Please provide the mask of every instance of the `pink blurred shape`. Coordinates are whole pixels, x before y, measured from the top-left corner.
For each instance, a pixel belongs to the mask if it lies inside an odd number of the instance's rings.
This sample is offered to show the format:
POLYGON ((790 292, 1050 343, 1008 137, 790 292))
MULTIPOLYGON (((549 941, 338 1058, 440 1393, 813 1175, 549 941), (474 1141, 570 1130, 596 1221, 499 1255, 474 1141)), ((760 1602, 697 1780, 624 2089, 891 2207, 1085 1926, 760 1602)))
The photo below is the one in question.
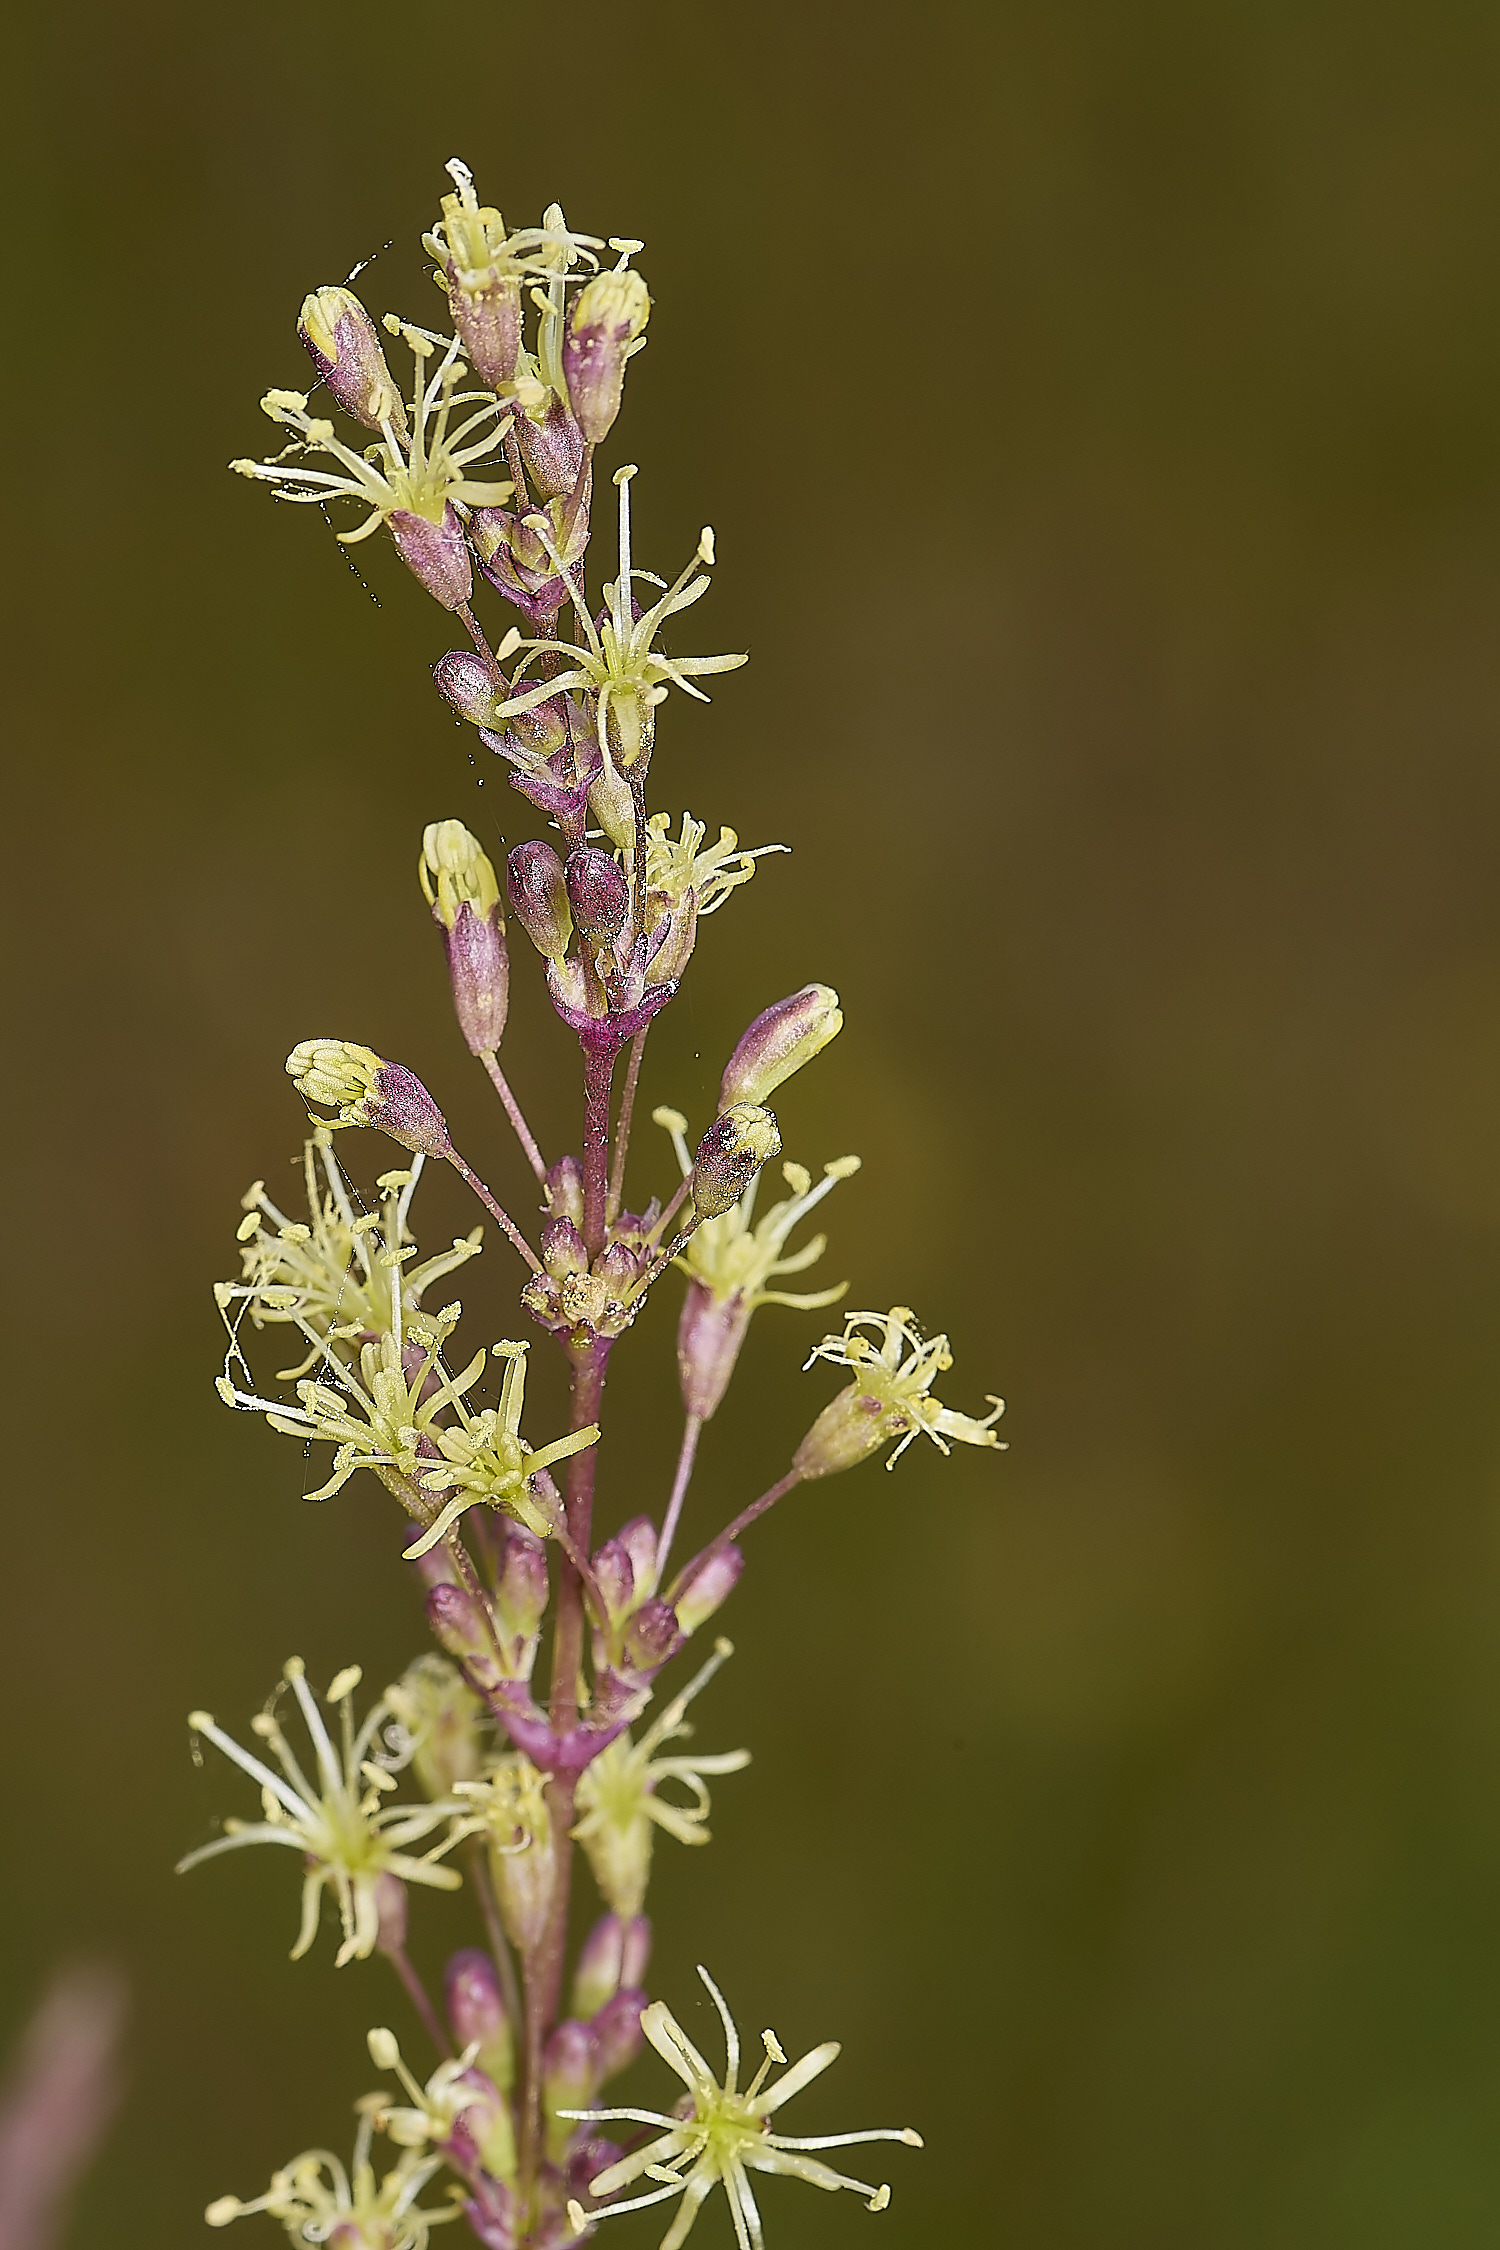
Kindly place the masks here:
POLYGON ((116 1971, 101 1965, 79 1965, 57 1973, 25 2031, 0 2093, 0 2250, 51 2250, 58 2238, 69 2193, 91 2159, 113 2115, 119 2092, 117 2054, 125 2006, 125 1983, 116 1971))

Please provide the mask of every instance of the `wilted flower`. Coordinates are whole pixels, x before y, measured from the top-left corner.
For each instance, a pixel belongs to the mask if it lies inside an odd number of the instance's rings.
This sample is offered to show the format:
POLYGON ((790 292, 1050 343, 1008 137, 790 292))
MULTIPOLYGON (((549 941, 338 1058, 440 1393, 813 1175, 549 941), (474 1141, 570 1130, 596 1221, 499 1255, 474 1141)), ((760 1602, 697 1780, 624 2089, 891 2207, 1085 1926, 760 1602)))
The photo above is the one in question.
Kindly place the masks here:
POLYGON ((371 1755, 390 1706, 378 1700, 356 1733, 349 1699, 362 1676, 358 1666, 346 1667, 332 1681, 325 1701, 340 1707, 341 1743, 335 1747, 299 1659, 291 1659, 283 1672, 298 1702, 314 1750, 317 1782, 307 1778, 270 1705, 252 1721, 252 1731, 268 1745, 282 1769, 280 1775, 225 1734, 205 1711, 191 1713, 188 1724, 261 1785, 263 1820, 254 1824, 228 1819, 223 1837, 191 1853, 177 1864, 179 1873, 227 1851, 261 1843, 291 1847, 305 1857, 301 1924, 292 1959, 303 1957, 314 1940, 322 1891, 331 1890, 339 1907, 344 1934, 335 1965, 370 1955, 380 1934, 376 1884, 382 1873, 434 1888, 458 1889, 459 1874, 435 1864, 458 1838, 454 1830, 420 1859, 406 1849, 451 1821, 465 1808, 449 1799, 420 1806, 385 1802, 397 1783, 371 1755))
POLYGON ((840 2044, 830 2041, 808 2052, 772 2085, 764 2084, 770 2069, 787 2058, 772 2032, 762 2033, 766 2057, 743 2094, 736 2089, 741 2053, 738 2033, 720 1991, 703 1967, 698 1971, 722 2019, 726 2042, 726 2072, 721 2083, 663 2002, 652 2003, 641 2017, 645 2036, 687 2088, 691 2113, 685 2117, 632 2108, 572 2112, 583 2122, 630 2121, 662 2128, 661 2134, 590 2181, 591 2195, 604 2198, 643 2176, 666 2183, 652 2193, 585 2213, 579 2204, 569 2206, 575 2228, 683 2195, 683 2205, 660 2250, 679 2250, 713 2187, 723 2184, 740 2250, 761 2250, 763 2230, 747 2173, 779 2173, 831 2191, 846 2187, 865 2196, 872 2211, 886 2208, 891 2192, 839 2173, 807 2152, 886 2139, 919 2148, 921 2137, 908 2127, 796 2138, 769 2131, 771 2115, 837 2059, 840 2044))

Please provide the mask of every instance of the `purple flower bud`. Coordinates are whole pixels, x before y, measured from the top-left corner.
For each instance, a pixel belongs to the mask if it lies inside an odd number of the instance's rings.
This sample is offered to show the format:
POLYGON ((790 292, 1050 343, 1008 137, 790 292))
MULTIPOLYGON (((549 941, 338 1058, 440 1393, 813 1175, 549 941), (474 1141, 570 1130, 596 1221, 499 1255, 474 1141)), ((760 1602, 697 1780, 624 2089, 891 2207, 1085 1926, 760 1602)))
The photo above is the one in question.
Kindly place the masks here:
POLYGON ((764 1011, 746 1030, 736 1047, 722 1077, 720 1112, 740 1103, 762 1104, 772 1091, 831 1042, 844 1023, 836 992, 827 985, 810 984, 764 1011))
POLYGON ((537 951, 550 960, 562 960, 572 939, 572 921, 563 866, 555 850, 540 840, 517 846, 508 860, 508 891, 515 916, 537 951))
POLYGON ((632 343, 645 328, 651 305, 644 280, 636 272, 626 270, 601 273, 583 287, 574 301, 563 347, 563 364, 572 408, 585 438, 591 445, 603 441, 620 410, 625 367, 632 343))
POLYGON ((691 1181, 694 1211, 701 1220, 720 1216, 738 1202, 763 1165, 781 1152, 781 1140, 774 1113, 758 1105, 740 1102, 723 1111, 703 1137, 695 1155, 691 1181))
POLYGON ((498 905, 488 917, 478 918, 469 902, 464 902, 451 929, 445 933, 449 974, 456 1016, 470 1052, 475 1055, 493 1054, 500 1044, 508 1014, 508 955, 498 905))
POLYGON ((649 1918, 643 1915, 636 1915, 625 1922, 621 1969, 621 1982, 625 1987, 642 1986, 651 1954, 652 1926, 649 1918))
POLYGON ((655 1598, 644 1603, 632 1618, 624 1639, 624 1661, 627 1668, 636 1673, 653 1673, 682 1647, 686 1637, 680 1629, 676 1613, 665 1601, 655 1598))
POLYGON ((445 2005, 457 2044, 461 2049, 478 2042, 480 2066, 502 2091, 509 2089, 514 2077, 513 2035, 495 1967, 489 1955, 472 1947, 453 1954, 444 1971, 445 2005))
POLYGON ((752 1308, 750 1299, 739 1289, 721 1300, 700 1280, 690 1277, 682 1308, 677 1339, 677 1354, 683 1403, 687 1411, 702 1420, 711 1418, 724 1395, 748 1327, 752 1308))
POLYGON ((507 1634, 533 1638, 538 1632, 548 1604, 550 1589, 545 1543, 518 1523, 506 1527, 503 1551, 496 1569, 494 1598, 500 1624, 507 1634))
POLYGON ((592 1570, 607 1614, 605 1622, 611 1625, 629 1615, 636 1589, 635 1573, 630 1558, 617 1538, 601 1544, 592 1559, 592 1570))
POLYGON ((635 2058, 643 2043, 641 2015, 648 2002, 647 1992, 638 1985, 626 1985, 617 1990, 592 2018, 591 2026, 596 2040, 599 2081, 601 2085, 624 2069, 635 2058))
POLYGON ((612 855, 586 845, 571 854, 566 864, 565 880, 574 920, 586 936, 597 943, 615 938, 623 928, 630 910, 630 886, 612 855))
POLYGON ((574 2015, 580 2018, 592 2018, 616 1992, 621 1982, 625 1931, 620 1918, 611 1912, 596 1922, 581 1950, 576 1970, 572 2003, 574 2015))
POLYGON ((470 514, 469 529, 482 572, 492 586, 521 611, 535 627, 544 627, 569 598, 569 586, 581 593, 583 558, 589 538, 589 481, 588 477, 577 508, 568 499, 558 498, 548 503, 543 516, 523 515, 501 508, 476 509, 470 514))
MULTIPOLYGON (((514 2179, 517 2167, 516 2137, 510 2105, 485 2072, 472 2067, 458 2073, 451 2083, 467 2097, 446 2138, 437 2144, 453 2168, 468 2176, 481 2172, 497 2179, 514 2179)), ((337 2244, 337 2229, 329 2241, 337 2244)))
POLYGON ((304 302, 298 322, 298 334, 327 390, 341 407, 368 428, 378 430, 387 422, 403 433, 407 425, 402 401, 390 374, 374 323, 358 298, 341 286, 328 286, 311 293, 304 302))
POLYGON ((499 691, 488 667, 474 651, 457 650, 448 652, 433 668, 433 677, 440 691, 462 718, 477 726, 487 725, 492 717, 499 691))
POLYGON ((549 1208, 553 1213, 570 1217, 576 1222, 581 1222, 584 1211, 584 1187, 581 1167, 576 1157, 567 1155, 557 1161, 548 1171, 546 1182, 549 1208))
MULTIPOLYGON (((472 2184, 474 2193, 463 2206, 464 2214, 474 2235, 484 2250, 517 2250, 521 2217, 515 2192, 507 2183, 482 2174, 472 2184)), ((345 2250, 345 2246, 338 2243, 337 2234, 329 2239, 333 2250, 345 2250)))
POLYGON ((744 1561, 742 1551, 732 1544, 715 1552, 689 1579, 679 1595, 675 1606, 679 1623, 687 1634, 692 1634, 719 1609, 732 1591, 743 1571, 744 1561))
POLYGON ((285 1068, 306 1101, 338 1107, 337 1124, 366 1126, 378 1129, 413 1151, 446 1159, 453 1147, 441 1112, 421 1082, 401 1065, 387 1062, 367 1048, 349 1042, 317 1039, 301 1042, 288 1057, 285 1068))
POLYGON ((655 1527, 650 1518, 643 1514, 629 1520, 616 1535, 619 1544, 630 1558, 636 1585, 643 1588, 651 1584, 655 1578, 657 1538, 655 1527))
POLYGON ((546 2043, 543 2058, 543 2105, 546 2118, 546 2153, 551 2162, 560 2163, 575 2132, 574 2120, 557 2116, 557 2110, 589 2107, 597 2090, 599 2075, 598 2043, 589 2024, 567 2019, 558 2025, 546 2043))
POLYGON ((544 1223, 541 1235, 542 1260, 546 1270, 558 1280, 570 1275, 581 1275, 588 1272, 590 1263, 587 1249, 577 1227, 569 1217, 556 1217, 544 1223))
POLYGON ((430 1627, 442 1648, 460 1664, 471 1684, 482 1694, 499 1686, 503 1677, 497 1663, 491 1638, 478 1598, 462 1586, 446 1583, 430 1588, 425 1604, 430 1627))
POLYGON ((462 523, 450 502, 437 525, 411 511, 395 509, 385 520, 403 560, 431 595, 448 610, 456 610, 469 601, 473 585, 471 558, 462 523))
POLYGON ((376 1949, 390 1959, 404 1951, 408 1926, 407 1897, 406 1886, 400 1879, 387 1871, 378 1875, 374 1885, 378 1922, 376 1949))
POLYGON ((585 460, 585 442, 578 424, 566 406, 553 394, 543 418, 539 421, 524 413, 517 418, 515 430, 526 469, 535 488, 546 500, 571 494, 577 484, 585 460))
POLYGON ((616 1289, 628 1289, 639 1276, 642 1261, 636 1252, 623 1242, 613 1242, 600 1256, 595 1269, 601 1278, 616 1289))

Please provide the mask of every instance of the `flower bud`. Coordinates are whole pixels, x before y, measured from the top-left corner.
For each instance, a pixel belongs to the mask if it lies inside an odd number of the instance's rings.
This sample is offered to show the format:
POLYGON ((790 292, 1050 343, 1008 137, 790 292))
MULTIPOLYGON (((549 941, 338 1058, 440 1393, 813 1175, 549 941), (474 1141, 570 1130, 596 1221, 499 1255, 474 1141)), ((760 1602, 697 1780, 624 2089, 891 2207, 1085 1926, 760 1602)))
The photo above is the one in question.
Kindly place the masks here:
POLYGON ((517 2168, 517 2150, 513 2117, 509 2102, 484 2072, 472 2068, 459 2072, 450 2084, 466 2096, 463 2108, 455 2118, 442 2148, 451 2163, 463 2173, 478 2169, 497 2181, 514 2180, 517 2168))
POLYGON ((624 1637, 623 1658, 625 1670, 639 1674, 649 1674, 658 1669, 681 1648, 686 1637, 680 1629, 676 1611, 663 1600, 653 1598, 642 1604, 634 1613, 624 1637))
POLYGON ((575 1223, 581 1222, 584 1211, 584 1188, 581 1168, 576 1157, 567 1155, 557 1161, 547 1172, 546 1186, 549 1211, 572 1218, 575 1223))
POLYGON ((517 1523, 505 1527, 504 1546, 496 1568, 494 1602, 500 1627, 506 1634, 533 1639, 537 1636, 551 1594, 544 1541, 517 1523))
POLYGON ((458 609, 469 601, 473 588, 471 557, 463 525, 451 503, 446 503, 441 520, 435 524, 423 516, 404 509, 393 510, 385 520, 402 559, 431 595, 450 612, 458 609))
POLYGON ((471 1947, 451 1956, 444 1973, 446 2011, 459 2049, 478 2043, 478 2064, 502 2092, 509 2089, 514 2079, 514 2040, 496 1970, 489 1955, 471 1947))
POLYGON ((679 1321, 677 1353, 682 1398, 686 1411, 704 1422, 712 1417, 727 1390, 750 1320, 754 1304, 745 1291, 735 1290, 720 1300, 706 1284, 695 1277, 689 1279, 679 1321))
POLYGON ((694 1211, 701 1220, 720 1216, 738 1202, 762 1166, 780 1153, 782 1144, 774 1113, 756 1104, 738 1101, 723 1111, 699 1143, 690 1179, 694 1211))
POLYGON ((401 432, 407 428, 403 404, 390 374, 374 324, 360 300, 345 287, 329 285, 310 294, 303 303, 297 332, 328 392, 349 413, 368 428, 378 430, 388 422, 401 432))
POLYGON ((580 1952, 574 1981, 572 2002, 573 2012, 579 2018, 592 2018, 618 1990, 622 1976, 625 1925, 617 1915, 609 1913, 594 1925, 580 1952))
POLYGON ((383 1871, 376 1877, 374 1887, 377 1916, 376 1950, 393 1960, 404 1951, 408 1926, 406 1884, 388 1871, 383 1871))
POLYGON ((551 1914, 557 1872, 551 1815, 541 1788, 541 1778, 532 1771, 534 1779, 517 1793, 518 1821, 509 1838, 500 1838, 492 1846, 489 1858, 502 1920, 512 1942, 523 1955, 529 1955, 540 1942, 551 1914))
POLYGON ((508 890, 515 917, 539 953, 549 960, 561 960, 568 950, 573 928, 563 865, 554 849, 540 840, 518 846, 510 855, 508 863, 508 890))
POLYGON ((628 857, 633 854, 635 838, 634 802, 630 786, 616 767, 611 765, 604 768, 589 790, 588 801, 589 809, 611 842, 628 857))
POLYGON ((490 669, 474 651, 458 650, 446 653, 433 668, 433 677, 440 691, 462 718, 477 726, 486 726, 493 715, 498 690, 490 669))
POLYGON ((612 856, 589 845, 572 852, 565 866, 565 881, 575 923, 595 944, 615 938, 623 928, 629 913, 630 891, 625 876, 612 856))
POLYGON ((720 1110, 725 1112, 738 1103, 763 1103, 771 1092, 830 1043, 844 1023, 836 992, 826 985, 810 984, 762 1012, 742 1035, 722 1075, 720 1110))
POLYGON ((684 1632, 691 1635, 718 1610, 733 1590, 743 1570, 744 1560, 741 1550, 732 1544, 719 1549, 698 1568, 682 1589, 675 1604, 678 1621, 684 1632))
POLYGON ((534 486, 545 500, 572 494, 585 461, 585 444, 582 432, 569 409, 551 393, 544 416, 539 421, 524 413, 517 418, 515 429, 523 461, 534 486))
POLYGON ((590 1266, 589 1254, 576 1225, 568 1217, 556 1217, 544 1223, 541 1235, 542 1258, 546 1271, 556 1279, 587 1274, 590 1266))
POLYGON ((482 1693, 498 1687, 503 1679, 479 1597, 454 1583, 443 1583, 430 1588, 426 1601, 427 1617, 435 1638, 463 1669, 468 1680, 482 1693))
POLYGON ((560 2163, 573 2134, 574 2120, 557 2116, 559 2110, 585 2108, 592 2102, 599 2080, 598 2044, 592 2029, 582 2021, 566 2020, 557 2025, 545 2047, 543 2059, 543 2104, 546 2121, 546 2151, 549 2162, 560 2163))
POLYGON ((387 1062, 367 1048, 347 1042, 317 1039, 301 1042, 288 1057, 285 1068, 305 1100, 339 1108, 338 1119, 315 1121, 338 1126, 370 1126, 383 1132, 408 1149, 445 1159, 453 1149, 444 1118, 422 1083, 401 1065, 387 1062))
POLYGON ((620 410, 626 361, 633 343, 646 327, 651 303, 641 275, 628 270, 597 274, 574 299, 563 348, 564 371, 573 412, 587 442, 598 445, 608 433, 620 410))
POLYGON ((618 2075, 633 2060, 643 2044, 641 2015, 648 2002, 648 1993, 640 1986, 626 1984, 616 1991, 594 2016, 591 2023, 596 2042, 599 2085, 618 2075))
POLYGON ((455 1011, 471 1054, 492 1054, 500 1045, 508 1010, 508 961, 498 884, 492 863, 462 822, 450 819, 426 827, 418 873, 423 892, 444 932, 455 1011))
POLYGON ((587 490, 571 513, 568 499, 557 498, 547 504, 544 518, 497 508, 476 509, 470 515, 469 530, 484 576, 507 600, 520 609, 534 627, 543 628, 568 599, 569 585, 581 590, 581 566, 590 533, 587 490))

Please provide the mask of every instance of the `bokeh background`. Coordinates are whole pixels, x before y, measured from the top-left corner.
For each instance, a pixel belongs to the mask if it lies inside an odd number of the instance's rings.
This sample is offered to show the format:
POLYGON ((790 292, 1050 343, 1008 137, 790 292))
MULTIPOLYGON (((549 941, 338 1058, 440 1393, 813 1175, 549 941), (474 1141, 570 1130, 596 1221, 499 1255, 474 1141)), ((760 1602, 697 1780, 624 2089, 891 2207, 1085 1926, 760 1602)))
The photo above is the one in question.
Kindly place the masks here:
MULTIPOLYGON (((886 2250, 954 2242, 1060 2250, 1468 2250, 1500 2224, 1500 902, 1500 20, 1470 0, 1031 0, 432 7, 63 3, 14 26, 5 140, 10 379, 5 1313, 10 1489, 4 1574, 0 2017, 17 2026, 57 1958, 103 1951, 135 1981, 128 2107, 75 2211, 74 2250, 195 2244, 210 2195, 253 2191, 294 2149, 345 2140, 369 2022, 403 2019, 382 1965, 287 1964, 296 1883, 259 1854, 172 1876, 237 1790, 190 1760, 183 1714, 200 1701, 241 1727, 289 1652, 385 1678, 421 1644, 388 1505, 373 1487, 308 1511, 297 1448, 217 1405, 214 1307, 247 1180, 288 1181, 301 1118, 280 1058, 309 1032, 368 1039, 424 1075, 504 1193, 524 1178, 450 1023, 439 950, 412 877, 422 823, 456 813, 497 844, 532 831, 426 678, 451 632, 386 550, 356 553, 222 470, 263 438, 259 391, 303 379, 292 322, 303 291, 376 254, 361 284, 377 310, 438 311, 418 245, 456 152, 517 222, 557 194, 580 227, 641 235, 657 309, 610 458, 638 460, 639 559, 672 571, 712 519, 723 567, 683 646, 754 652, 708 710, 673 706, 652 774, 661 804, 795 846, 704 932, 691 993, 653 1039, 646 1095, 703 1113, 727 1045, 762 1003, 814 976, 841 988, 850 1028, 781 1103, 789 1154, 866 1158, 828 1216, 853 1303, 907 1301, 954 1337, 953 1404, 1007 1392, 1007 1455, 910 1456, 808 1493, 758 1531, 700 1740, 757 1754, 718 1794, 710 1852, 659 1851, 657 1989, 693 2010, 691 1963, 708 1959, 750 2023, 848 2045, 801 2127, 914 2120, 928 2155, 892 2154, 886 2250)), ((705 1453, 698 1525, 768 1482, 830 1386, 795 1370, 822 1319, 767 1311, 705 1453)), ((668 1320, 617 1355, 605 1520, 658 1499, 675 1440, 668 1320)), ((566 1050, 522 957, 507 1063, 555 1146, 566 1050)), ((780 2250, 864 2242, 860 2207, 771 2186, 766 2212, 780 2250)), ((488 1334, 509 1325, 513 1275, 494 1246, 463 1292, 488 1334)), ((423 1192, 429 1240, 470 1222, 442 1181, 423 1192)), ((458 1930, 441 1905, 417 1925, 430 1964, 458 1930)))

